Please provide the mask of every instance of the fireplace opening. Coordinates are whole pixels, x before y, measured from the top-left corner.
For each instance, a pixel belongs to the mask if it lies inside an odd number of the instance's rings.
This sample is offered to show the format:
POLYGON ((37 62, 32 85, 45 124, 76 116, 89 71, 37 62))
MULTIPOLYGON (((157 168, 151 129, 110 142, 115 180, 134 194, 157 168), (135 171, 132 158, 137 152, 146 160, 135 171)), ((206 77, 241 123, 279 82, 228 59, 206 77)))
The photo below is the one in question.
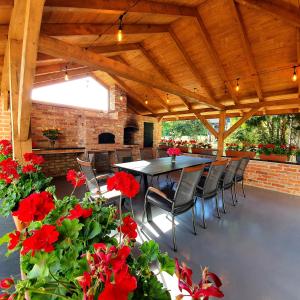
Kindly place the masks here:
POLYGON ((139 129, 137 121, 134 119, 128 119, 124 128, 124 145, 134 145, 135 143, 135 134, 139 129))
POLYGON ((101 133, 98 137, 98 143, 101 144, 115 144, 115 135, 111 133, 105 132, 107 133, 101 133))

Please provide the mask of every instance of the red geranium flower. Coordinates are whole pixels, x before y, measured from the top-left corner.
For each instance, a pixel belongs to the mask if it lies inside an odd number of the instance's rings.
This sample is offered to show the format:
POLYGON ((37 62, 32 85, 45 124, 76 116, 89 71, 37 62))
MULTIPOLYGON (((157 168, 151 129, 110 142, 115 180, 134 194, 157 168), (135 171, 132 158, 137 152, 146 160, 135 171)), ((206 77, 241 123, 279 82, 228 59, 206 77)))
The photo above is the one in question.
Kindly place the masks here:
POLYGON ((82 300, 92 300, 94 299, 94 295, 87 295, 87 292, 90 287, 91 287, 92 279, 89 273, 88 272, 84 272, 83 276, 78 277, 77 280, 79 284, 83 290, 84 294, 84 299, 82 300))
POLYGON ((38 165, 39 166, 43 164, 44 162, 44 158, 42 156, 34 154, 35 153, 25 153, 24 155, 24 159, 26 162, 30 162, 34 165, 38 165))
POLYGON ((34 230, 32 236, 26 239, 23 243, 23 248, 21 252, 22 256, 26 254, 30 251, 32 251, 32 256, 34 256, 35 251, 38 251, 43 250, 46 252, 52 252, 54 249, 53 243, 57 241, 59 236, 59 232, 57 231, 55 226, 51 225, 44 225, 38 230, 34 230))
POLYGON ((139 191, 140 187, 139 183, 136 180, 133 175, 122 171, 123 172, 118 172, 113 176, 107 179, 107 188, 109 191, 113 190, 117 190, 121 192, 124 195, 130 198, 132 198, 136 196, 139 191))
POLYGON ((130 239, 136 239, 137 235, 137 225, 135 221, 128 215, 129 216, 124 217, 123 219, 123 223, 122 225, 118 227, 118 231, 120 231, 126 236, 130 239))
POLYGON ((87 218, 92 215, 92 208, 87 209, 83 209, 80 204, 76 204, 74 208, 70 211, 70 215, 67 218, 71 220, 76 219, 83 218, 87 218))
POLYGON ((49 212, 53 210, 55 207, 53 197, 51 193, 47 192, 44 191, 40 193, 34 193, 29 196, 26 198, 20 201, 18 210, 14 212, 13 211, 13 216, 17 216, 20 220, 24 222, 39 221, 43 220, 49 212))
POLYGON ((0 300, 8 300, 10 296, 10 295, 6 293, 2 293, 1 295, 0 293, 0 300))
POLYGON ((0 170, 2 175, 1 176, 2 178, 0 179, 4 179, 7 183, 9 183, 14 179, 19 179, 20 176, 17 169, 18 167, 18 163, 11 158, 8 158, 0 162, 0 170))
POLYGON ((20 233, 19 231, 15 231, 15 233, 10 233, 9 236, 10 240, 8 245, 8 249, 10 250, 13 250, 18 244, 20 240, 20 233))
POLYGON ((84 174, 81 172, 76 172, 76 171, 72 169, 67 172, 67 176, 66 177, 68 182, 70 182, 74 187, 78 187, 82 186, 85 182, 86 179, 84 174))
POLYGON ((4 155, 8 155, 12 154, 12 145, 10 141, 6 140, 0 140, 0 154, 4 155))
POLYGON ((0 180, 4 180, 6 184, 10 184, 12 181, 12 180, 8 175, 1 173, 0 174, 0 180))
POLYGON ((14 280, 11 278, 6 278, 2 280, 0 280, 0 288, 4 289, 8 289, 14 284, 14 280))
POLYGON ((30 165, 27 165, 22 168, 22 172, 25 173, 33 173, 37 171, 36 167, 34 165, 28 164, 30 165))
POLYGON ((167 154, 170 156, 174 156, 174 155, 176 156, 181 155, 181 150, 178 148, 170 148, 167 150, 167 154))

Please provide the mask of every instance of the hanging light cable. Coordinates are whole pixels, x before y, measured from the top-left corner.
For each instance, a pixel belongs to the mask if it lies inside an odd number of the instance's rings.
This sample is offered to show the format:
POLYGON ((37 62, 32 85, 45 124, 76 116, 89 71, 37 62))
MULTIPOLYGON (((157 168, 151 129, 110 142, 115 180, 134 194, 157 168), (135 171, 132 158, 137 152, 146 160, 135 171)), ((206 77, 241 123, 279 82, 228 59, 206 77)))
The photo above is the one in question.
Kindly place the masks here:
POLYGON ((240 88, 239 82, 240 78, 237 78, 236 81, 236 87, 235 88, 236 92, 239 92, 240 88))
POLYGON ((123 18, 125 14, 124 12, 123 14, 119 16, 118 25, 119 23, 118 28, 117 38, 118 42, 122 42, 123 38, 123 18))
POLYGON ((69 80, 68 72, 68 68, 66 65, 65 70, 64 80, 67 81, 69 80))
POLYGON ((293 76, 292 77, 292 81, 295 81, 293 82, 297 81, 297 69, 296 71, 297 66, 292 67, 294 68, 293 76))

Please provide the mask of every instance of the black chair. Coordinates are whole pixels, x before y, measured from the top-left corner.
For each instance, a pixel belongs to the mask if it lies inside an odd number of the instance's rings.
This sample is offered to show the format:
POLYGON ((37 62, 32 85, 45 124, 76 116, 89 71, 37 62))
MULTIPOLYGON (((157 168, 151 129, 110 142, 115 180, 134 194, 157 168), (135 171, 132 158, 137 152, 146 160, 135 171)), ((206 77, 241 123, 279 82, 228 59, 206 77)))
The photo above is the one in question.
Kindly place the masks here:
POLYGON ((236 172, 235 181, 236 183, 241 182, 242 188, 242 190, 244 198, 246 197, 245 193, 244 184, 244 174, 247 166, 250 160, 250 158, 248 157, 243 157, 240 163, 239 167, 236 172))
POLYGON ((216 208, 218 218, 220 218, 219 207, 218 208, 219 200, 218 202, 219 194, 219 186, 221 178, 226 168, 228 161, 226 160, 222 160, 218 161, 212 162, 207 173, 202 176, 198 185, 196 189, 196 197, 201 199, 202 211, 202 218, 203 228, 206 228, 205 213, 205 207, 204 203, 206 199, 207 200, 215 198, 216 208))
POLYGON ((225 203, 224 198, 224 191, 228 189, 230 189, 231 193, 232 202, 235 207, 237 199, 236 190, 236 183, 235 179, 237 171, 240 165, 242 159, 240 158, 231 158, 229 163, 220 181, 220 188, 222 191, 222 196, 223 212, 226 213, 225 203))
POLYGON ((142 148, 144 149, 140 149, 140 154, 141 160, 150 160, 154 158, 153 153, 153 149, 151 148, 142 148))
POLYGON ((203 171, 203 166, 196 166, 194 167, 184 168, 181 173, 180 179, 175 191, 170 191, 169 195, 153 187, 149 187, 146 193, 145 198, 143 221, 146 213, 148 222, 152 221, 151 206, 156 206, 168 212, 172 215, 172 223, 173 245, 174 251, 177 251, 176 241, 175 226, 175 216, 179 215, 191 209, 192 209, 192 220, 193 224, 194 234, 196 234, 195 218, 194 207, 195 201, 194 197, 196 186, 199 181, 203 171))

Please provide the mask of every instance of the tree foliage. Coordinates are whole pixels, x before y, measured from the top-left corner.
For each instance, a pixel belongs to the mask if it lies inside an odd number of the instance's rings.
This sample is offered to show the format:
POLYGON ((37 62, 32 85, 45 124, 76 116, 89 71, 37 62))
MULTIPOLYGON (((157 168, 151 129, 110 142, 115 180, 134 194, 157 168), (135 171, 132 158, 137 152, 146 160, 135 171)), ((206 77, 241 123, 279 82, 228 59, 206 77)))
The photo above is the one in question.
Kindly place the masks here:
POLYGON ((207 130, 199 120, 180 120, 178 121, 171 121, 163 122, 162 131, 162 136, 168 136, 172 138, 179 138, 183 136, 188 136, 191 138, 195 138, 198 136, 206 136, 207 134, 207 130))

